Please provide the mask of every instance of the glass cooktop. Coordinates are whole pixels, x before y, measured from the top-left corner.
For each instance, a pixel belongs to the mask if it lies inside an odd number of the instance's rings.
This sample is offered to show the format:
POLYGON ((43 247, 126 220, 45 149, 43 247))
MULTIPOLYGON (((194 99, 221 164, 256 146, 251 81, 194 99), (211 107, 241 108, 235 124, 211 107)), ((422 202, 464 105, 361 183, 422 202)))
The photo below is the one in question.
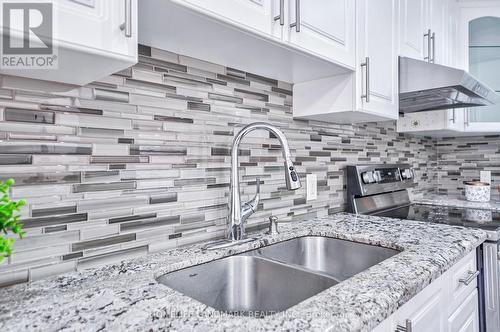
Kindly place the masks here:
POLYGON ((493 211, 489 210, 442 206, 419 204, 410 204, 410 205, 376 213, 374 215, 386 217, 423 221, 468 227, 480 228, 488 232, 500 233, 500 212, 493 211))

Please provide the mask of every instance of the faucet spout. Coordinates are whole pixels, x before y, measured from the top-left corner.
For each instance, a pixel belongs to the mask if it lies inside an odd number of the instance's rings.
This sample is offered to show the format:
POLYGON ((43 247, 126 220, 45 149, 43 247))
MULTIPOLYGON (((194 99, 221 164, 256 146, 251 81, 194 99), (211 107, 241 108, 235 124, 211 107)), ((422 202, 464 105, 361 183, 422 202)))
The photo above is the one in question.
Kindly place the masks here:
POLYGON ((230 204, 230 212, 228 220, 229 228, 229 239, 233 241, 241 240, 245 238, 245 225, 247 218, 251 216, 257 209, 260 198, 259 192, 260 180, 257 178, 256 187, 257 188, 255 197, 251 201, 241 204, 240 193, 239 172, 238 167, 239 163, 238 152, 239 145, 243 137, 253 130, 260 129, 266 130, 274 134, 278 139, 281 146, 284 159, 285 173, 285 181, 288 190, 295 190, 301 187, 301 183, 292 161, 288 142, 283 132, 273 125, 263 122, 257 122, 248 125, 241 129, 234 139, 232 144, 231 155, 230 204))

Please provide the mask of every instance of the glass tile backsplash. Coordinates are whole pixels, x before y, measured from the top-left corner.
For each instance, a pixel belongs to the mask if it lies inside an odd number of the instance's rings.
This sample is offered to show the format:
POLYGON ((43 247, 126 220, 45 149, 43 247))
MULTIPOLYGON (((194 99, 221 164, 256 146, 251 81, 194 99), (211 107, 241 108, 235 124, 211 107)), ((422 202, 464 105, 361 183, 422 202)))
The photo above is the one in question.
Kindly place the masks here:
POLYGON ((436 152, 433 140, 397 134, 393 122, 378 124, 341 125, 292 119, 293 88, 291 84, 160 50, 141 45, 140 62, 135 66, 83 87, 64 93, 2 89, 0 101, 0 179, 14 178, 17 184, 10 190, 13 198, 28 201, 21 214, 26 228, 26 237, 15 242, 13 255, 0 265, 0 286, 39 279, 51 275, 113 262, 180 245, 222 237, 226 228, 231 142, 234 135, 242 126, 255 121, 266 121, 281 128, 288 138, 297 170, 303 182, 307 173, 317 174, 318 196, 316 200, 305 201, 305 187, 293 192, 285 191, 282 176, 283 163, 277 140, 264 131, 255 131, 242 142, 240 153, 243 200, 253 196, 255 177, 261 178, 261 207, 248 221, 253 226, 264 225, 270 213, 285 221, 322 216, 345 209, 344 165, 358 163, 405 162, 415 167, 419 182, 418 191, 434 190, 436 152))

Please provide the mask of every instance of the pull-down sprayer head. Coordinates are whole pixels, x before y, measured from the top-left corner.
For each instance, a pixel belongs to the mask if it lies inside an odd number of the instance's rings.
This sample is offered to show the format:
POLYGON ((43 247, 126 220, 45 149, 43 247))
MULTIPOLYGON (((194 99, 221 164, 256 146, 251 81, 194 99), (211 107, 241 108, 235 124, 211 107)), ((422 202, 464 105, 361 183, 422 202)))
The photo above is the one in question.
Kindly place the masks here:
POLYGON ((286 159, 284 163, 285 169, 285 177, 286 185, 288 190, 295 190, 300 188, 301 186, 300 180, 297 174, 294 166, 292 161, 290 159, 286 159))
POLYGON ((229 239, 233 241, 245 238, 245 229, 244 224, 247 218, 251 216, 257 209, 259 200, 259 185, 257 185, 255 197, 251 201, 241 204, 240 197, 239 172, 238 169, 238 148, 242 138, 250 132, 257 129, 267 130, 277 137, 281 144, 284 159, 285 173, 285 181, 288 190, 295 190, 301 187, 300 180, 291 159, 291 155, 287 140, 283 132, 276 127, 267 123, 261 122, 257 122, 248 125, 241 129, 239 133, 234 138, 231 151, 231 171, 230 204, 230 214, 228 219, 229 229, 229 239))

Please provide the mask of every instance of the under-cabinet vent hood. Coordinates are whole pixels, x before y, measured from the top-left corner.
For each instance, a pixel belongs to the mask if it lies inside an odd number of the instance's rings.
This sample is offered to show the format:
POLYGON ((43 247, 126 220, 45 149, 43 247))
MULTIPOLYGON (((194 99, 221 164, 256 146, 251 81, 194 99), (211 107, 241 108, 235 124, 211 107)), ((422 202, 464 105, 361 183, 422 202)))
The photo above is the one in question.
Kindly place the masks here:
POLYGON ((407 113, 434 110, 480 106, 492 105, 497 103, 497 94, 491 89, 463 70, 405 57, 399 57, 399 109, 400 113, 407 113))

